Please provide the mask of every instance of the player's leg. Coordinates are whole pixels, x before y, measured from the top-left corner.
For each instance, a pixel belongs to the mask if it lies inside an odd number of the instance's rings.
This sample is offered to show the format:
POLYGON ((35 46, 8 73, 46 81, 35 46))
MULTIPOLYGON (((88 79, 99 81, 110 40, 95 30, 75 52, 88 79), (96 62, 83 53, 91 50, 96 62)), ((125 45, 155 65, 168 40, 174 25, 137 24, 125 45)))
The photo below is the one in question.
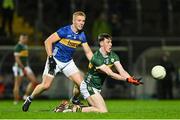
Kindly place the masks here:
POLYGON ((49 89, 51 85, 54 77, 46 75, 45 76, 44 74, 42 83, 38 84, 32 93, 31 96, 28 96, 23 105, 23 108, 22 106, 23 111, 26 111, 24 112, 28 111, 28 110, 33 98, 40 94, 44 91, 48 89, 48 87, 49 89))
POLYGON ((32 94, 31 93, 38 84, 38 82, 33 72, 30 67, 27 67, 25 68, 27 73, 26 76, 27 78, 30 82, 27 87, 26 89, 25 96, 24 94, 23 99, 26 99, 28 95, 32 94))
POLYGON ((74 83, 73 90, 73 95, 70 100, 71 102, 72 103, 78 105, 83 105, 83 102, 82 104, 79 98, 80 96, 80 90, 78 85, 74 83))
POLYGON ((14 104, 17 104, 20 98, 19 94, 19 90, 22 80, 22 76, 15 76, 14 86, 13 91, 14 100, 14 104))
POLYGON ((81 93, 83 95, 84 99, 87 99, 89 104, 92 106, 87 107, 83 107, 82 110, 82 112, 107 112, 107 108, 103 98, 100 94, 98 90, 92 87, 85 82, 83 80, 80 87, 81 93))
MULTIPOLYGON (((50 88, 51 85, 54 78, 54 75, 51 75, 47 72, 49 71, 48 62, 46 61, 45 69, 44 70, 42 79, 43 79, 41 83, 37 85, 30 96, 28 96, 24 103, 22 107, 22 110, 26 112, 27 110, 28 112, 28 110, 33 98, 40 94, 44 91, 50 88)), ((55 71, 55 75, 58 71, 58 69, 56 69, 55 71)), ((57 68, 59 67, 55 67, 57 68)))
MULTIPOLYGON (((79 71, 77 72, 76 72, 72 74, 69 76, 67 77, 74 82, 79 86, 80 86, 81 81, 82 83, 83 78, 80 73, 79 71)), ((78 86, 78 88, 79 88, 79 87, 78 86)), ((77 93, 77 92, 76 91, 76 93, 77 93)))
POLYGON ((38 83, 38 82, 32 70, 28 65, 26 68, 25 66, 25 69, 27 72, 26 76, 29 81, 30 79, 30 81, 33 85, 37 85, 38 83))
POLYGON ((17 103, 20 98, 19 94, 19 90, 22 80, 23 76, 23 72, 22 71, 19 67, 15 65, 15 66, 12 67, 12 68, 14 75, 14 81, 15 79, 14 84, 13 92, 14 100, 14 104, 18 104, 17 103))
POLYGON ((33 84, 30 82, 29 82, 26 88, 25 95, 24 93, 23 100, 27 100, 25 99, 30 95, 33 90, 33 84))
POLYGON ((73 90, 73 95, 71 99, 72 103, 75 104, 81 104, 80 100, 79 99, 80 92, 79 88, 81 81, 82 83, 83 77, 83 76, 75 64, 73 60, 71 61, 70 62, 63 70, 63 73, 71 80, 75 83, 73 90))
POLYGON ((100 94, 101 93, 95 93, 95 94, 88 97, 87 100, 91 105, 92 106, 87 107, 83 107, 82 110, 82 112, 101 112, 102 113, 107 112, 107 108, 105 103, 104 100, 100 94))
POLYGON ((68 77, 69 79, 75 82, 76 82, 75 84, 74 82, 73 95, 71 99, 71 102, 74 104, 78 105, 82 105, 82 103, 80 102, 79 95, 80 95, 79 84, 78 86, 79 82, 83 80, 83 79, 80 73, 78 72, 77 72, 73 74, 68 77), (76 84, 77 82, 78 84, 76 84))
POLYGON ((79 97, 80 93, 80 91, 79 87, 75 82, 74 85, 73 90, 73 94, 75 97, 79 97))
POLYGON ((51 85, 54 78, 54 77, 46 75, 43 75, 43 78, 42 83, 41 83, 35 87, 35 88, 31 95, 31 98, 33 98, 40 94, 44 91, 50 88, 51 85))
POLYGON ((87 98, 88 101, 91 105, 92 106, 82 107, 78 105, 75 105, 71 108, 70 109, 68 108, 63 110, 63 112, 95 112, 104 113, 108 112, 107 109, 106 105, 104 101, 104 100, 100 94, 101 93, 96 93, 92 95, 87 98))

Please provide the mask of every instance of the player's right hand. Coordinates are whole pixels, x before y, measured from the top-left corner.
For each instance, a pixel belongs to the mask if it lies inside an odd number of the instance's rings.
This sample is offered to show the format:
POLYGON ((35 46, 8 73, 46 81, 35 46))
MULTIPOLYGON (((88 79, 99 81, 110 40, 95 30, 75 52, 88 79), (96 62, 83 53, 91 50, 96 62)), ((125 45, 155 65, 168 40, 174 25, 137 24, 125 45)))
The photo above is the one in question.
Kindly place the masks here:
POLYGON ((52 75, 54 75, 54 74, 56 67, 56 62, 53 57, 52 55, 48 57, 48 62, 49 60, 48 64, 49 62, 49 69, 48 73, 52 75))
POLYGON ((127 82, 132 84, 137 85, 143 84, 143 82, 141 82, 141 78, 138 79, 134 77, 129 77, 128 79, 127 77, 127 82))

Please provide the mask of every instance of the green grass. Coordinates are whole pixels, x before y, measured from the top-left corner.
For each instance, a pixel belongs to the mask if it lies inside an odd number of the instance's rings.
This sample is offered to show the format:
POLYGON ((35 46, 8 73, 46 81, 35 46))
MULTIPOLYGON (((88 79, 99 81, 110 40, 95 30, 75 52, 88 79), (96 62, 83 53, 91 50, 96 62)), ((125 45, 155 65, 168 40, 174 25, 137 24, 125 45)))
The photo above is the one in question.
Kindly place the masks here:
POLYGON ((180 118, 180 100, 167 101, 149 100, 144 101, 142 100, 106 100, 107 105, 109 112, 107 113, 56 113, 52 112, 52 109, 57 105, 58 105, 59 101, 55 100, 34 100, 30 107, 29 111, 27 112, 22 112, 21 108, 22 102, 17 105, 13 105, 13 102, 9 100, 10 101, 1 100, 0 103, 0 118, 3 119, 14 119, 12 118, 19 119, 70 119, 121 119, 132 119, 130 118, 139 119, 163 119, 167 118, 172 119, 176 119, 180 118))

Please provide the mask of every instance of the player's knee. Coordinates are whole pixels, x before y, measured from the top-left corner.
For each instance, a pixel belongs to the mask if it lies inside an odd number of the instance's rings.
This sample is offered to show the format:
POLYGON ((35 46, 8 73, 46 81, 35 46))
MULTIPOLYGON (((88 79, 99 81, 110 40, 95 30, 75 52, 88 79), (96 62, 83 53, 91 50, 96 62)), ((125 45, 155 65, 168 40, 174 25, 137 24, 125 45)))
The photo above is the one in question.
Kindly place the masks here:
POLYGON ((48 90, 50 88, 50 84, 46 83, 47 84, 43 84, 43 89, 48 90))
POLYGON ((99 112, 102 113, 107 113, 108 112, 107 109, 99 109, 99 112))
POLYGON ((108 111, 106 107, 101 107, 96 109, 98 109, 98 112, 103 113, 107 113, 108 111))
POLYGON ((32 85, 33 89, 40 83, 37 82, 32 82, 32 85))

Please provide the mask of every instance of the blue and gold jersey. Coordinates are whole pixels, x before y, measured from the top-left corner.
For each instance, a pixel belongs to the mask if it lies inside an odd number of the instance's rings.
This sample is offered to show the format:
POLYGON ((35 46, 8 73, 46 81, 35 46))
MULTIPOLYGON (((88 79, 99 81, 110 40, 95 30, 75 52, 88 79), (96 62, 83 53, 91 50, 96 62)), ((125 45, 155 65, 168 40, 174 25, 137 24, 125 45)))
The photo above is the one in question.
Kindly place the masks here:
POLYGON ((69 25, 64 27, 63 27, 56 31, 60 38, 60 40, 56 42, 53 46, 53 54, 55 57, 57 59, 62 62, 67 62, 71 60, 76 48, 83 43, 86 43, 87 42, 86 37, 84 33, 85 32, 74 33, 71 28, 71 25, 69 25))

